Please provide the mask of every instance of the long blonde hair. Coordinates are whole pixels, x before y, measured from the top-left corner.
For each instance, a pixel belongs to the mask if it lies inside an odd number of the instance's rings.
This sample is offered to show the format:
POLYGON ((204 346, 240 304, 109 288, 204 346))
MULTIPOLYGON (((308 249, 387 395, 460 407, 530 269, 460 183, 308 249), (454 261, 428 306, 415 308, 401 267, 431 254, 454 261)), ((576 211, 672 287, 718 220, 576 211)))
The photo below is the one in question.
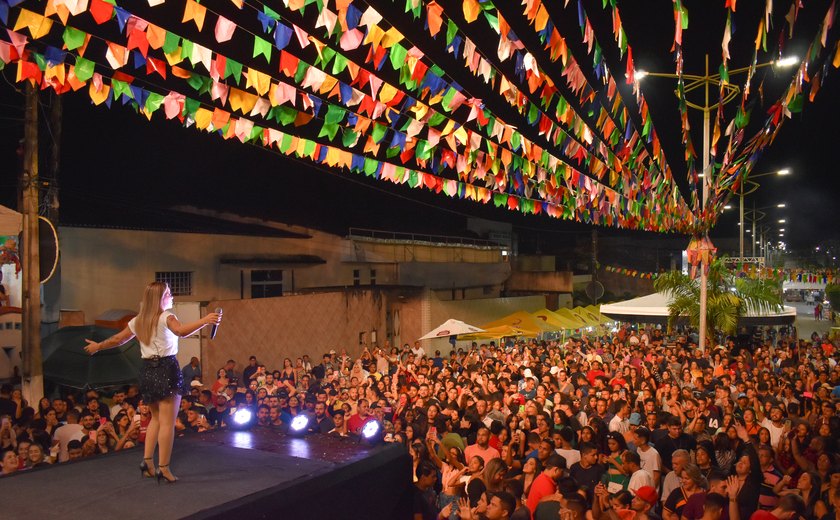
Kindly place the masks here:
POLYGON ((156 332, 158 321, 162 312, 162 298, 164 293, 168 288, 168 284, 164 282, 153 282, 146 287, 135 324, 136 335, 140 342, 147 345, 150 344, 156 332))

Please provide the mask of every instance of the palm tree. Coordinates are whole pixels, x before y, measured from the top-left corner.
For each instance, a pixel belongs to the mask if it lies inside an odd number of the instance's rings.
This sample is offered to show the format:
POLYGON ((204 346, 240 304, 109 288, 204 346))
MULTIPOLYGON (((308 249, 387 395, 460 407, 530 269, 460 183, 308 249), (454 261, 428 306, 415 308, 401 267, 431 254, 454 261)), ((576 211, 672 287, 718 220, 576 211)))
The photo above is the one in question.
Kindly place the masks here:
MULTIPOLYGON (((738 318, 749 312, 760 313, 783 310, 780 284, 771 280, 737 277, 725 264, 723 258, 717 258, 710 263, 709 270, 707 292, 707 327, 716 333, 729 334, 736 332, 738 318)), ((679 271, 671 271, 658 275, 654 282, 654 289, 668 296, 673 300, 669 303, 669 328, 679 319, 687 318, 691 326, 695 327, 699 325, 700 278, 693 279, 679 271)))

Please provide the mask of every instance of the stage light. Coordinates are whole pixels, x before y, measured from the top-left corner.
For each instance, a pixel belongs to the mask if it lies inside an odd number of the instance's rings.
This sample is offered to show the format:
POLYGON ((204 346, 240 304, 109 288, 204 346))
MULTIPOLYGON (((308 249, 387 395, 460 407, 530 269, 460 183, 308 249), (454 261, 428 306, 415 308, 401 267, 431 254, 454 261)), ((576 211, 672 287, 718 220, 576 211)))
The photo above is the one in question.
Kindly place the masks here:
POLYGON ((249 424, 253 416, 252 412, 246 408, 238 409, 234 414, 234 421, 236 424, 243 425, 249 424))
POLYGON ((309 418, 305 415, 301 414, 294 417, 292 420, 290 427, 290 433, 294 433, 301 434, 305 433, 309 423, 309 418))
POLYGON ((250 409, 246 408, 240 408, 233 413, 230 420, 229 427, 234 430, 241 431, 250 429, 253 423, 254 415, 250 409))
POLYGON ((362 431, 362 438, 367 441, 372 443, 377 441, 381 439, 380 430, 381 430, 380 425, 378 421, 372 420, 364 424, 362 431))

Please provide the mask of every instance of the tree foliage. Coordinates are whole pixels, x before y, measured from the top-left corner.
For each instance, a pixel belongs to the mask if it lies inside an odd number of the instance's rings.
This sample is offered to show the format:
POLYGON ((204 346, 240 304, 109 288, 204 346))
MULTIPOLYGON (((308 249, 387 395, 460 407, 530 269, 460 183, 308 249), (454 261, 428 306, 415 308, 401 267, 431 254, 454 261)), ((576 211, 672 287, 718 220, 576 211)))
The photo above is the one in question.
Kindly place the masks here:
MULTIPOLYGON (((782 294, 780 284, 771 280, 737 277, 725 264, 723 258, 717 258, 710 264, 707 285, 707 302, 706 317, 707 329, 715 333, 730 334, 736 331, 738 318, 750 312, 763 313, 782 310, 782 294)), ((686 319, 692 327, 699 327, 700 315, 700 277, 693 279, 679 271, 670 271, 661 274, 654 280, 654 289, 670 297, 669 312, 669 327, 673 326, 678 319, 686 319)))

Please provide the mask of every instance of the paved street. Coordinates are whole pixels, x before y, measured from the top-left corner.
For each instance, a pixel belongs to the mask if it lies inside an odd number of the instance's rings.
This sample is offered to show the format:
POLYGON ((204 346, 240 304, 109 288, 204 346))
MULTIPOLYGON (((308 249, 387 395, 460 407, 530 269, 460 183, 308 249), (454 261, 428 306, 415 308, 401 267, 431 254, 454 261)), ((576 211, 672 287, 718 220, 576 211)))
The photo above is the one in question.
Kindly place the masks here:
POLYGON ((821 335, 830 330, 832 323, 828 320, 814 320, 814 306, 801 302, 788 302, 784 305, 796 307, 797 311, 797 316, 795 324, 800 338, 808 338, 815 331, 821 335))

